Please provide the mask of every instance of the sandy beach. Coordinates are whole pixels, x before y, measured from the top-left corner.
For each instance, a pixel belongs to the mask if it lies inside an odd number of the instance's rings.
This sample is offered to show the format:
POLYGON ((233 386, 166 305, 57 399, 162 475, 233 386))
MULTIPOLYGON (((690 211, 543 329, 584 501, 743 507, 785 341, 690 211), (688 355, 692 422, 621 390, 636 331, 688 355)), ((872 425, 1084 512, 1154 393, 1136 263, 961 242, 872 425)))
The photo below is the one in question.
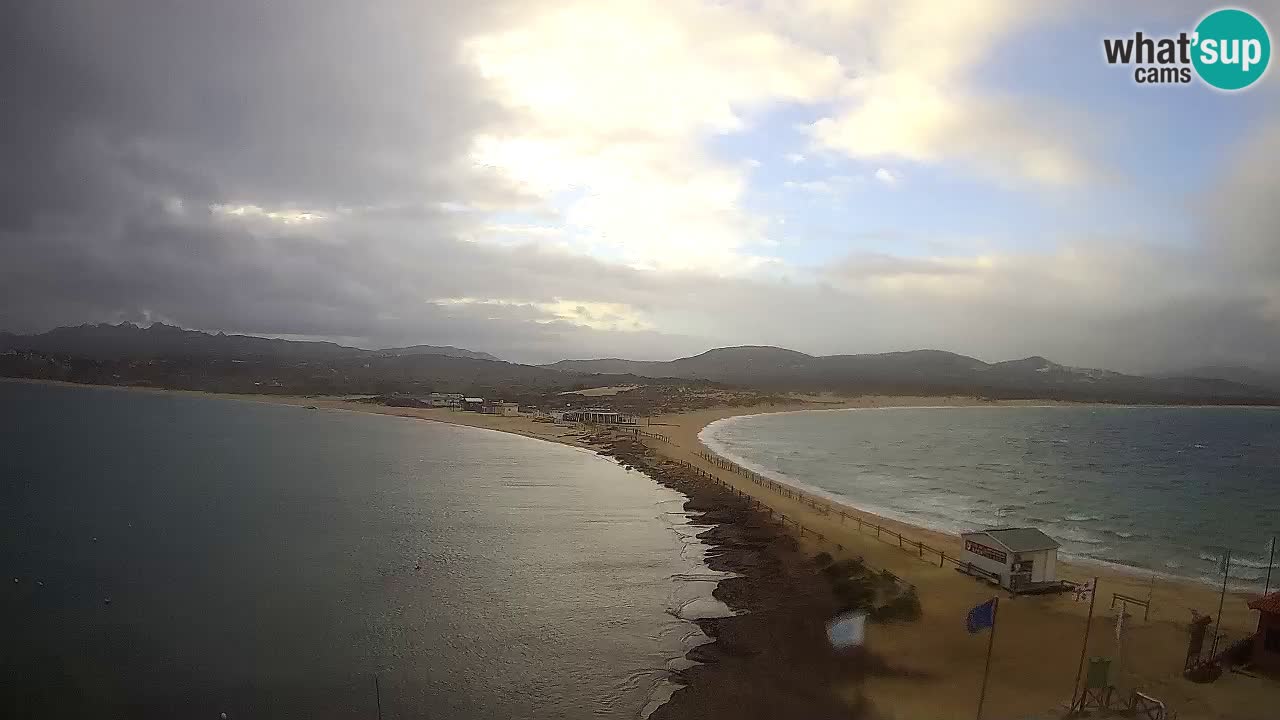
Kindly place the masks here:
MULTIPOLYGON (((856 399, 810 398, 787 404, 712 409, 654 417, 645 429, 666 436, 670 441, 646 440, 645 445, 658 455, 698 467, 812 531, 798 540, 809 555, 825 550, 840 558, 862 558, 871 567, 888 570, 916 587, 924 610, 919 621, 871 627, 867 649, 901 672, 867 678, 864 685, 831 688, 852 698, 864 691, 880 715, 887 718, 930 720, 973 718, 987 645, 987 635, 968 635, 963 624, 967 610, 999 593, 1002 599, 985 714, 986 718, 1036 718, 1061 710, 1071 697, 1089 603, 1067 595, 1013 597, 937 563, 937 555, 921 558, 912 540, 959 556, 960 539, 848 508, 845 514, 867 520, 860 532, 858 524, 825 509, 830 501, 796 494, 790 498, 706 461, 698 434, 710 422, 737 415, 800 410, 891 406, 1042 405, 1046 402, 993 403, 969 398, 911 397, 865 397, 856 399), (908 547, 877 538, 870 523, 902 535, 908 547)), ((1195 684, 1180 677, 1192 608, 1213 615, 1219 602, 1216 589, 1191 581, 1126 572, 1094 564, 1061 562, 1058 576, 1076 581, 1100 578, 1087 655, 1112 656, 1121 692, 1139 689, 1164 701, 1182 719, 1256 720, 1272 716, 1280 687, 1276 681, 1227 672, 1213 684, 1195 684), (1112 597, 1116 593, 1151 599, 1151 614, 1131 616, 1122 653, 1117 658, 1112 597)), ((451 410, 385 407, 341 399, 227 395, 231 399, 393 415, 497 430, 555 442, 592 447, 592 439, 576 428, 537 422, 528 417, 499 417, 451 410)), ((1222 629, 1234 639, 1254 630, 1257 614, 1246 608, 1247 595, 1228 593, 1222 629)))
MULTIPOLYGON (((854 401, 743 409, 719 409, 654 418, 655 429, 671 437, 670 449, 657 448, 704 468, 824 536, 828 543, 805 540, 815 551, 842 544, 845 555, 863 557, 873 566, 889 569, 917 586, 925 612, 920 621, 877 630, 868 640, 872 651, 929 677, 871 678, 865 690, 878 708, 891 708, 894 718, 967 718, 973 715, 986 647, 985 637, 968 636, 963 624, 968 609, 994 595, 992 587, 937 565, 937 556, 922 561, 916 548, 900 549, 896 541, 878 541, 874 534, 802 500, 785 497, 705 462, 696 452, 704 449, 697 435, 711 421, 742 414, 833 407, 991 405, 968 398, 862 398, 854 401)), ((1151 575, 1068 561, 1060 564, 1059 577, 1082 582, 1098 576, 1099 590, 1087 654, 1115 657, 1113 593, 1152 598, 1149 619, 1132 618, 1124 642, 1119 688, 1138 688, 1165 701, 1182 718, 1256 719, 1270 716, 1280 692, 1280 683, 1228 673, 1210 686, 1191 683, 1180 676, 1192 608, 1211 615, 1217 611, 1218 591, 1187 579, 1157 578, 1153 586, 1151 575)), ((989 718, 1024 717, 1050 711, 1068 702, 1079 658, 1088 604, 1069 595, 1010 598, 1002 593, 1000 627, 995 646, 987 705, 989 718)), ((856 511, 870 522, 958 556, 960 538, 856 511)), ((1258 615, 1247 608, 1248 595, 1228 593, 1222 629, 1235 638, 1255 629, 1258 615)), ((814 504, 827 505, 826 499, 813 498, 814 504)))

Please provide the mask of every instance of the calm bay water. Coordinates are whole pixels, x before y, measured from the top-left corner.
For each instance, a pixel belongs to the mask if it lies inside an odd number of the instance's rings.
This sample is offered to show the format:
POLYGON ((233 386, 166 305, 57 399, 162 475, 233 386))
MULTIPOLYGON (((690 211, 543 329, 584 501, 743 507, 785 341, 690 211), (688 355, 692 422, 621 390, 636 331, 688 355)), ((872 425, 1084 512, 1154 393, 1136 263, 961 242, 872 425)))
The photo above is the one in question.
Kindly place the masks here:
POLYGON ((683 497, 590 452, 500 433, 389 417, 162 394, 0 383, 0 636, 0 706, 8 717, 310 717, 375 717, 375 673, 385 718, 637 717, 670 690, 664 680, 688 647, 706 639, 679 615, 706 611, 713 582, 681 510, 683 497))
POLYGON ((1036 525, 1063 543, 1064 554, 1211 582, 1222 578, 1216 567, 1224 546, 1233 549, 1232 584, 1262 588, 1272 535, 1280 534, 1280 408, 1044 407, 897 408, 791 413, 733 418, 710 425, 701 436, 716 451, 758 471, 815 490, 885 516, 948 532, 1003 525, 1036 525))

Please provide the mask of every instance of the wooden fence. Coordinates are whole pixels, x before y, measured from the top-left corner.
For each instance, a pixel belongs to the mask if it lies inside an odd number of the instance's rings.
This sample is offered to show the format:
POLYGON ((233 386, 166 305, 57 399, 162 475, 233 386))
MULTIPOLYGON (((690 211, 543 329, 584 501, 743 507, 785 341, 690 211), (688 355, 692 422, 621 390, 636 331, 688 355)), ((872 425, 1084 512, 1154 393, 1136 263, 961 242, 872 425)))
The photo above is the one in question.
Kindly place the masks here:
MULTIPOLYGON (((927 558, 931 563, 936 555, 938 567, 943 567, 948 563, 972 572, 974 568, 942 550, 930 546, 920 541, 911 539, 897 531, 866 519, 842 506, 814 496, 762 475, 724 458, 706 451, 699 450, 696 455, 715 467, 735 473, 760 486, 788 498, 802 503, 825 515, 837 514, 841 524, 854 523, 860 533, 873 533, 877 539, 891 545, 896 545, 905 552, 915 552, 922 561, 927 558)), ((709 473, 703 473, 720 483, 725 484, 709 473)), ((809 533, 821 537, 817 532, 805 529, 809 533)))
MULTIPOLYGON (((811 538, 833 549, 841 552, 845 550, 843 545, 827 537, 822 533, 771 507, 750 494, 742 491, 715 475, 694 464, 678 459, 669 459, 691 471, 700 478, 716 483, 729 492, 746 501, 750 507, 767 514, 770 519, 778 521, 785 528, 794 529, 800 538, 811 538)), ((896 582, 915 587, 887 569, 875 569, 863 561, 863 565, 870 570, 889 576, 896 582)))

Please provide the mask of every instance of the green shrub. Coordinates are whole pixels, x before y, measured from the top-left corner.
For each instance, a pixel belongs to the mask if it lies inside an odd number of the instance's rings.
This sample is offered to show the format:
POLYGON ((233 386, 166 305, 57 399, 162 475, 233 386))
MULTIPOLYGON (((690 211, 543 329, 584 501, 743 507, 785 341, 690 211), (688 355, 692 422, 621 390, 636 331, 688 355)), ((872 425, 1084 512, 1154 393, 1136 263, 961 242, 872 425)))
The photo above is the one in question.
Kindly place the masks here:
POLYGON ((875 597, 875 591, 864 579, 842 578, 833 583, 832 589, 842 612, 854 610, 869 610, 873 605, 875 597))
POLYGON ((895 597, 886 604, 875 609, 872 613, 872 619, 880 622, 903 621, 916 621, 922 616, 922 609, 915 587, 908 587, 905 591, 895 597))

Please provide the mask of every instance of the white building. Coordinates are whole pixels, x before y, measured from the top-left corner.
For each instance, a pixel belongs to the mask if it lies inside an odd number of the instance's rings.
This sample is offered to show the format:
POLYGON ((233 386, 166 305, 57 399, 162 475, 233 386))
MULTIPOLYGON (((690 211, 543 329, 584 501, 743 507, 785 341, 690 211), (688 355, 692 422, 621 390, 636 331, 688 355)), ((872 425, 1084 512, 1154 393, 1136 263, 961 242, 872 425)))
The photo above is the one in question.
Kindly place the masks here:
POLYGON ((519 407, 518 403, 499 401, 492 401, 484 406, 483 413, 503 416, 519 416, 519 407))
POLYGON ((451 393, 431 392, 427 401, 430 406, 435 407, 461 407, 462 403, 463 395, 459 393, 451 393))
POLYGON ((1025 591, 1056 584, 1056 566, 1059 543, 1037 528, 997 528, 987 530, 962 533, 964 547, 960 560, 962 566, 974 569, 974 574, 980 574, 997 581, 1000 586, 1011 591, 1025 591))

